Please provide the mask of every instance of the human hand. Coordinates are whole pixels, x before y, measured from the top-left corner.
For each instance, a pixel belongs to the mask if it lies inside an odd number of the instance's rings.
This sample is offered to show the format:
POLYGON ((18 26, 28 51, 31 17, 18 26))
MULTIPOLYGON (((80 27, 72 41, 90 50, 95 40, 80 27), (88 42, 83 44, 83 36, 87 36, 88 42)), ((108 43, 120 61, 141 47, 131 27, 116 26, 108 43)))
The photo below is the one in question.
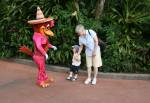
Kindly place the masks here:
POLYGON ((92 56, 96 56, 96 52, 94 50, 92 56))
POLYGON ((78 60, 81 58, 79 56, 78 53, 75 53, 74 56, 75 59, 78 60))
POLYGON ((74 56, 77 57, 80 55, 77 53, 75 53, 74 56))
POLYGON ((78 55, 80 55, 79 51, 77 54, 78 55))

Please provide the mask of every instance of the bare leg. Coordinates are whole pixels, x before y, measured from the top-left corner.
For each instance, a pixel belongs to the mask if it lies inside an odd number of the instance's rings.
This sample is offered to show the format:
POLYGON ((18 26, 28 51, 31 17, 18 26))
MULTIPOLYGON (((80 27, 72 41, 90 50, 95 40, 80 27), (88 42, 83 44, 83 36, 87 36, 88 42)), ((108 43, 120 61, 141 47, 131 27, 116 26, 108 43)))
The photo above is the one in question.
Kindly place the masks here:
POLYGON ((97 81, 96 77, 97 78, 98 71, 98 67, 94 67, 94 77, 92 81, 92 84, 95 85, 97 81))
POLYGON ((74 77, 75 78, 77 79, 78 78, 78 74, 75 74, 74 77))
POLYGON ((74 72, 70 72, 69 77, 72 77, 73 73, 74 72))
POLYGON ((98 71, 98 67, 94 67, 94 78, 97 78, 98 71))
POLYGON ((71 80, 72 76, 73 76, 73 72, 70 72, 69 76, 65 79, 70 80, 71 80))
POLYGON ((89 67, 87 69, 88 74, 88 78, 91 79, 91 75, 92 69, 93 68, 89 67))
POLYGON ((93 68, 89 67, 87 69, 88 74, 88 78, 86 79, 84 83, 87 84, 89 84, 91 81, 91 75, 92 69, 93 68))

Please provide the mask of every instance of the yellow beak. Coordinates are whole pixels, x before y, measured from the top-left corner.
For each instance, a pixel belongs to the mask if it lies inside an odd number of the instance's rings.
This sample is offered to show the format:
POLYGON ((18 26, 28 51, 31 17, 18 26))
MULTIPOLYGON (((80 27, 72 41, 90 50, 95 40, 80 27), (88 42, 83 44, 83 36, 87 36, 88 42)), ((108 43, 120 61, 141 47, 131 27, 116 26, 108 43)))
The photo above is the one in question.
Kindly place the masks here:
POLYGON ((54 34, 51 30, 44 28, 44 33, 49 36, 54 36, 54 34))
POLYGON ((43 34, 50 36, 54 36, 54 34, 50 29, 43 26, 40 27, 40 32, 43 34))

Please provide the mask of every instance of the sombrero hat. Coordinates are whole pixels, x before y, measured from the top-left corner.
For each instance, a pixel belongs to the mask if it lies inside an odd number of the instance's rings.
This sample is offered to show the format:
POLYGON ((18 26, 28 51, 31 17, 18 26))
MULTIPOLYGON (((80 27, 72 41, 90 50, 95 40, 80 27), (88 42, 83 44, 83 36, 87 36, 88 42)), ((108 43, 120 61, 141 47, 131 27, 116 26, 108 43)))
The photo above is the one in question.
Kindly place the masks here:
POLYGON ((40 8, 41 7, 37 7, 36 20, 29 20, 28 23, 31 24, 39 24, 48 22, 52 20, 53 20, 53 19, 49 17, 47 18, 45 18, 43 13, 40 8))

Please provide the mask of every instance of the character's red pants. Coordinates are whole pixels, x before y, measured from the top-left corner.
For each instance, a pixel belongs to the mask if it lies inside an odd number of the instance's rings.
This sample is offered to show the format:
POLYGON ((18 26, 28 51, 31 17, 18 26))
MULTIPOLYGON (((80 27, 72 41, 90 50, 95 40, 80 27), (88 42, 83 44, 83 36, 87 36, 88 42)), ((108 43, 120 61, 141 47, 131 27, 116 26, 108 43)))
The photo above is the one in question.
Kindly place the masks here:
POLYGON ((38 71, 37 84, 39 84, 39 85, 46 80, 48 80, 48 77, 45 71, 45 57, 44 56, 34 55, 33 58, 34 62, 36 63, 38 67, 38 71))

